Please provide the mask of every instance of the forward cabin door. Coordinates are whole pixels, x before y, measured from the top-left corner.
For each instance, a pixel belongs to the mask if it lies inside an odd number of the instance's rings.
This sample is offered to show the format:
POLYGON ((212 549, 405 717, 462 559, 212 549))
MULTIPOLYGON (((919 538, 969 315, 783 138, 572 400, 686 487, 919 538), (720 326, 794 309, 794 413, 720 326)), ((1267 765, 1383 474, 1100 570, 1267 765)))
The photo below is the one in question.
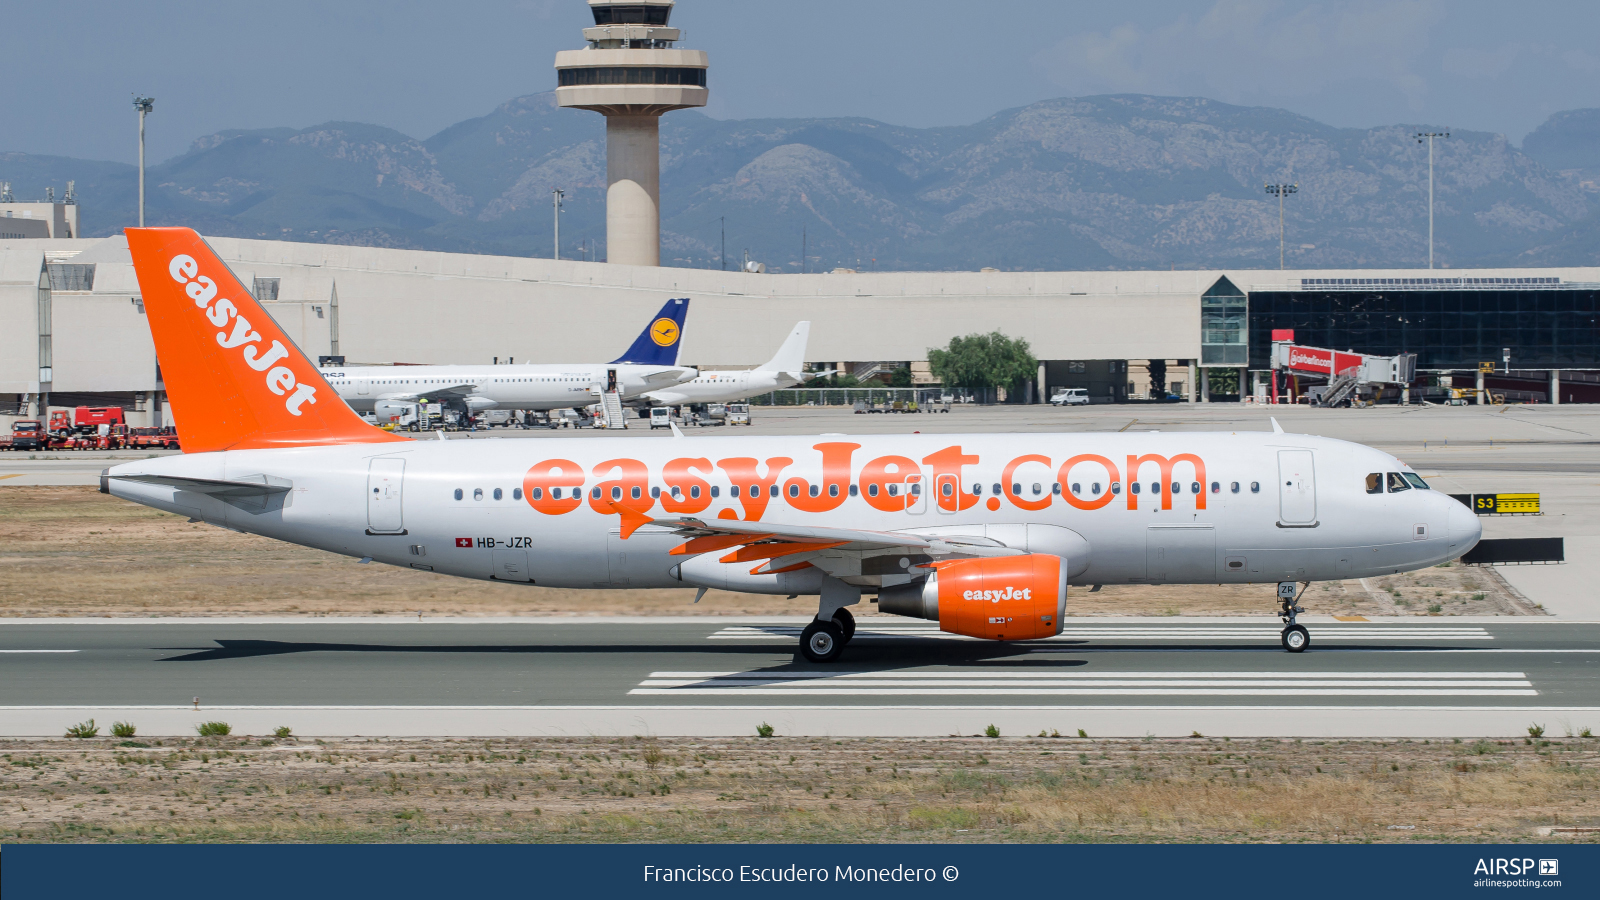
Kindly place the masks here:
POLYGON ((1216 583, 1216 554, 1214 528, 1209 525, 1173 525, 1169 526, 1148 526, 1147 531, 1147 580, 1151 583, 1216 583))
POLYGON ((402 491, 405 460, 392 458, 377 458, 370 461, 367 489, 368 534, 404 534, 402 502, 402 491))
POLYGON ((1278 455, 1279 459, 1280 525, 1288 527, 1314 527, 1317 523, 1316 489, 1315 484, 1313 454, 1311 450, 1279 450, 1278 455))

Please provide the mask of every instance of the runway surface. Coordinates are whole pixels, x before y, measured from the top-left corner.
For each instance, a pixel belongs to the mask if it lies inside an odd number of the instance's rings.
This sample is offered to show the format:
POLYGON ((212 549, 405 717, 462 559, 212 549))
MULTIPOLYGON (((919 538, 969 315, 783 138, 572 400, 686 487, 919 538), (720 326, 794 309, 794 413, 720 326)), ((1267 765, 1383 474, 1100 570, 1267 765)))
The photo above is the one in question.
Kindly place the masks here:
POLYGON ((1064 634, 1051 640, 995 643, 942 634, 932 622, 868 618, 835 666, 812 666, 794 652, 803 618, 698 618, 624 619, 12 620, 0 624, 0 736, 49 736, 82 719, 133 721, 143 735, 192 734, 196 723, 217 718, 250 735, 286 725, 302 736, 573 734, 748 735, 764 720, 786 735, 970 735, 993 723, 1007 734, 1173 735, 1465 737, 1519 735, 1538 723, 1551 734, 1600 727, 1600 623, 1511 618, 1344 621, 1306 616, 1314 643, 1303 655, 1282 652, 1273 619, 1098 619, 1070 621, 1064 634))

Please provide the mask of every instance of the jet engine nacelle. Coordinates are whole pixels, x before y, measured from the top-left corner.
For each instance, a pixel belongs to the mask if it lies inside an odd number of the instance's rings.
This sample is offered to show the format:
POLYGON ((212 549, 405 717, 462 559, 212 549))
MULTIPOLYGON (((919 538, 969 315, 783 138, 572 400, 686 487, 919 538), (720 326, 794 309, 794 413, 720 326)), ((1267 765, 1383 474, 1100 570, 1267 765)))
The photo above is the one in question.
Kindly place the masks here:
POLYGON ((489 398, 474 396, 468 396, 462 401, 470 412, 475 414, 479 412, 491 409, 497 407, 497 402, 489 398))
POLYGON ((376 400, 373 405, 375 417, 381 422, 388 422, 397 417, 403 419, 414 417, 418 414, 418 403, 395 400, 376 400))
POLYGON ((934 572, 923 582, 881 590, 877 606, 881 612, 937 620, 942 631, 974 637, 998 640, 1036 639, 1060 634, 1065 613, 1068 571, 1061 557, 1044 553, 1006 557, 969 559, 931 563, 934 572))

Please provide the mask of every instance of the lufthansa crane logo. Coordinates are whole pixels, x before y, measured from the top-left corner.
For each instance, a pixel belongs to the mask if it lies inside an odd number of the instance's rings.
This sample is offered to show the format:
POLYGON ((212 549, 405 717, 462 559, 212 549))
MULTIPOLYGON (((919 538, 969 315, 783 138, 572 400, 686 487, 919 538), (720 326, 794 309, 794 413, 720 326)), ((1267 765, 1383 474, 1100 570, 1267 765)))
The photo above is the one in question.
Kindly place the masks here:
POLYGON ((650 334, 652 338, 659 346, 666 347, 672 346, 679 338, 680 330, 678 324, 670 318, 662 317, 651 324, 650 334))

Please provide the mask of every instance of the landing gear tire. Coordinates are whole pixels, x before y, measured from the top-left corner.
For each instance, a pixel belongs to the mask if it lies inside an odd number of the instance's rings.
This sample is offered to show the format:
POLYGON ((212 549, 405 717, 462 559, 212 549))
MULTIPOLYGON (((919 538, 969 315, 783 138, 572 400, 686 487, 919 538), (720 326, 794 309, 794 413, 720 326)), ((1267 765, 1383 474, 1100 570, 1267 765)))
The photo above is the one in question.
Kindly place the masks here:
POLYGON ((1282 646, 1287 651, 1293 653, 1301 653, 1310 646, 1310 638, 1307 629, 1300 625, 1294 624, 1284 628, 1281 637, 1282 646))
POLYGON ((843 643, 848 646, 856 631, 856 622, 853 614, 848 609, 840 608, 834 613, 833 620, 841 629, 843 643))
POLYGON ((803 631, 800 642, 800 650, 807 660, 813 663, 828 663, 838 660, 846 642, 843 632, 836 620, 823 621, 813 620, 803 631))

